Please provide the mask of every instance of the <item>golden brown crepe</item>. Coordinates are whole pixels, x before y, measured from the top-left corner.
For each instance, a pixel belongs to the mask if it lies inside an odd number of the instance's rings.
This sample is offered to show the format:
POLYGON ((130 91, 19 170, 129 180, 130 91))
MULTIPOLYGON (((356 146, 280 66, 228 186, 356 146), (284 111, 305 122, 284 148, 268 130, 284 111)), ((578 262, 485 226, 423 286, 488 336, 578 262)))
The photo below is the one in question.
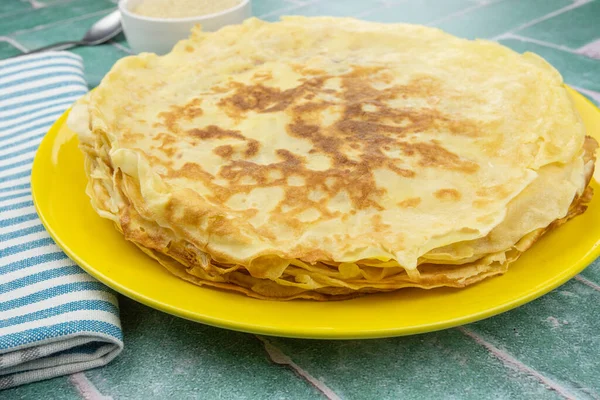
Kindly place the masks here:
POLYGON ((591 194, 587 187, 593 171, 595 140, 585 138, 584 127, 564 87, 560 74, 535 54, 519 54, 494 42, 461 40, 434 28, 403 24, 386 25, 343 18, 286 17, 282 22, 267 23, 254 18, 211 34, 195 29, 190 39, 180 42, 169 55, 161 57, 146 53, 120 60, 93 93, 75 105, 68 124, 79 134, 89 180, 88 193, 98 214, 113 221, 122 234, 176 275, 191 282, 239 291, 253 297, 282 299, 305 298, 322 300, 409 287, 462 287, 500 273, 547 230, 584 211, 591 194))

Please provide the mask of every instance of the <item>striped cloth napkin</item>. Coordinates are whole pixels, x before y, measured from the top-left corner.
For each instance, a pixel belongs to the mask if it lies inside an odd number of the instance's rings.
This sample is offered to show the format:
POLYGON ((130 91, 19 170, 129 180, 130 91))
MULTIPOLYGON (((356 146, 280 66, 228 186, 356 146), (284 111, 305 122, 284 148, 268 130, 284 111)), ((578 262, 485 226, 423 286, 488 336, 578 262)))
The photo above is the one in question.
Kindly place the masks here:
POLYGON ((81 58, 69 52, 51 52, 0 61, 0 390, 10 387, 72 373, 104 365, 118 355, 123 347, 117 300, 113 292, 83 271, 60 250, 46 232, 37 216, 31 197, 30 180, 31 165, 39 143, 54 121, 78 98, 87 92, 81 58))

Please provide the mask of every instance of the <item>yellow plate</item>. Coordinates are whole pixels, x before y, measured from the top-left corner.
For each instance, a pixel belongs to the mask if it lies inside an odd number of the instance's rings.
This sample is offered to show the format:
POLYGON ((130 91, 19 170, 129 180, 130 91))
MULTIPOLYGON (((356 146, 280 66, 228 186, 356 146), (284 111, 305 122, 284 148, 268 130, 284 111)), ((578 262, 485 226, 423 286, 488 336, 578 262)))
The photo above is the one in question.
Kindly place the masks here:
MULTIPOLYGON (((86 179, 83 169, 83 161, 75 135, 65 126, 66 113, 53 126, 41 144, 34 161, 32 175, 33 198, 40 218, 50 234, 69 256, 90 274, 117 291, 151 307, 188 319, 225 328, 270 335, 310 338, 371 338, 413 334, 442 329, 479 320, 519 306, 540 296, 562 284, 585 268, 600 252, 600 191, 594 182, 596 194, 587 212, 545 236, 518 260, 505 275, 489 279, 464 289, 407 289, 392 293, 371 295, 352 300, 321 303, 306 301, 281 302, 256 300, 241 295, 193 285, 177 278, 124 239, 107 220, 100 218, 93 210, 85 193, 86 179)), ((600 141, 600 112, 578 92, 570 91, 590 134, 600 141)))

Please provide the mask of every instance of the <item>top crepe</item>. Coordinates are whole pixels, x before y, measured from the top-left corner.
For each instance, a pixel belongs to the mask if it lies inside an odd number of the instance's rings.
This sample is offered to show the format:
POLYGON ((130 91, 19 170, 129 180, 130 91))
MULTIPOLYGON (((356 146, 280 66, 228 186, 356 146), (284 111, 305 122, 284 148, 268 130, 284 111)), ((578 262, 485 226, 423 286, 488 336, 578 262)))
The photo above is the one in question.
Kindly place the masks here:
MULTIPOLYGON (((253 278, 278 279, 291 262, 313 263, 385 265, 403 268, 411 276, 423 262, 461 264, 510 248, 528 234, 564 217, 588 183, 583 149, 585 130, 556 70, 536 55, 516 53, 496 43, 458 39, 437 29, 405 24, 387 25, 340 18, 285 17, 282 22, 268 23, 255 19, 208 34, 197 29, 164 57, 146 53, 120 60, 76 113, 85 113, 87 127, 78 130, 85 151, 105 165, 114 187, 102 189, 106 199, 101 207, 122 227, 129 222, 123 218, 123 203, 131 204, 142 219, 156 224, 158 233, 183 241, 211 262, 244 267, 253 278), (542 197, 548 207, 526 208, 542 197)), ((147 248, 164 253, 163 244, 147 248)))

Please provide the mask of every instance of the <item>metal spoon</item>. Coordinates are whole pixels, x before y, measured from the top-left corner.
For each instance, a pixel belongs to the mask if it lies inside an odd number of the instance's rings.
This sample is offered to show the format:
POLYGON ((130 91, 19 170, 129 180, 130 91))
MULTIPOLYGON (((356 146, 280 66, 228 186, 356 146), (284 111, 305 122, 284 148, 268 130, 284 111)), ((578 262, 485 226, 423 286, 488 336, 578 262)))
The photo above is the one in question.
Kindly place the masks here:
POLYGON ((98 21, 89 29, 81 40, 77 41, 66 41, 53 44, 40 48, 25 52, 19 55, 24 55, 53 50, 62 50, 78 46, 92 46, 104 43, 118 35, 122 30, 120 19, 120 12, 117 10, 107 15, 98 21))

